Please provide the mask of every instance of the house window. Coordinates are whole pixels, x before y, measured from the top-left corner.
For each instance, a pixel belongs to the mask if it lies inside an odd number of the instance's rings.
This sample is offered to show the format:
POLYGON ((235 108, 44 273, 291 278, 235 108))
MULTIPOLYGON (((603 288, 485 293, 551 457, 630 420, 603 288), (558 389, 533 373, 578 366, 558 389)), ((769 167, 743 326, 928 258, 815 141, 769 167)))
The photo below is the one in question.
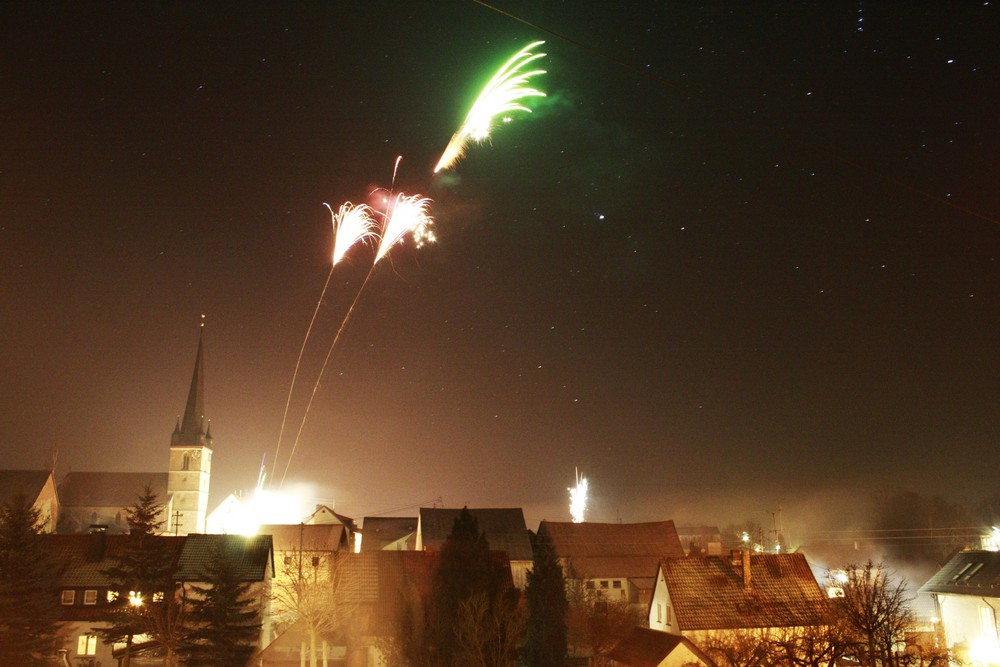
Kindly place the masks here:
POLYGON ((97 605, 97 590, 92 589, 90 590, 85 590, 83 604, 86 605, 97 605))
POLYGON ((609 583, 607 580, 604 580, 600 581, 600 588, 603 589, 608 589, 609 587, 609 583))
POLYGON ((656 620, 658 623, 662 623, 662 604, 657 602, 656 607, 656 620))
POLYGON ((97 643, 97 635, 91 634, 83 634, 78 639, 77 655, 82 656, 92 656, 96 655, 97 643))
POLYGON ((161 591, 157 592, 154 592, 152 598, 153 603, 163 602, 164 598, 164 593, 161 591))
POLYGON ((108 603, 112 603, 116 601, 119 597, 119 592, 114 590, 109 590, 106 595, 106 599, 108 603))
POLYGON ((588 590, 592 590, 596 587, 594 581, 587 581, 586 583, 586 587, 588 590))
POLYGON ((612 588, 616 589, 620 589, 622 588, 622 584, 621 580, 614 580, 612 583, 612 588))
POLYGON ((61 605, 72 606, 75 602, 75 591, 67 589, 61 592, 61 605))
POLYGON ((190 462, 191 458, 189 454, 184 454, 182 464, 182 471, 186 471, 190 470, 190 462))
POLYGON ((312 566, 314 568, 318 567, 320 563, 320 557, 316 556, 313 556, 311 560, 312 566))

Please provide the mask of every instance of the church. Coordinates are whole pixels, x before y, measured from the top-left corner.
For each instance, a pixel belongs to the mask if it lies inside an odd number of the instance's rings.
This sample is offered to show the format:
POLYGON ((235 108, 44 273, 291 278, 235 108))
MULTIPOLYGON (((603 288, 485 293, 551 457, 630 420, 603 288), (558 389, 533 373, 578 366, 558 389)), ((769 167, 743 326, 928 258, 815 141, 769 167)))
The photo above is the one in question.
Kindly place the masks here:
POLYGON ((169 457, 166 471, 138 472, 94 472, 72 471, 58 484, 58 516, 56 524, 58 533, 87 533, 98 525, 111 534, 129 532, 123 509, 135 504, 148 485, 156 495, 159 503, 164 506, 163 533, 170 535, 185 535, 206 532, 213 447, 210 424, 204 416, 204 391, 203 326, 202 322, 192 378, 182 419, 178 421, 170 438, 169 457))

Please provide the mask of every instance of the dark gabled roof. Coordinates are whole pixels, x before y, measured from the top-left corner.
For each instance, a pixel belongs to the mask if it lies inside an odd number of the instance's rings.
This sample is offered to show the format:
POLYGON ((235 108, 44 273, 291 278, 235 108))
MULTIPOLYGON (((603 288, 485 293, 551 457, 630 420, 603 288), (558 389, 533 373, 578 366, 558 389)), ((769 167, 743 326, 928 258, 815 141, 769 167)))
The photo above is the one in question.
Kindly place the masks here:
POLYGON ((18 494, 22 492, 30 504, 37 500, 50 476, 51 472, 42 470, 0 470, 0 503, 7 503, 18 494))
POLYGON ((709 667, 715 667, 715 663, 686 637, 646 628, 636 627, 609 653, 609 657, 617 663, 631 667, 656 667, 679 646, 683 646, 709 667))
MULTIPOLYGON (((484 534, 491 550, 506 552, 511 561, 532 561, 532 551, 531 544, 521 508, 469 508, 470 514, 476 518, 480 532, 484 534)), ((442 508, 421 508, 419 518, 420 535, 423 549, 438 552, 453 530, 454 522, 462 509, 442 508)))
POLYGON ((61 507, 105 507, 124 508, 135 504, 144 491, 145 485, 150 484, 157 497, 157 501, 165 505, 168 499, 167 494, 168 472, 78 472, 74 471, 67 474, 57 488, 61 507))
POLYGON ((750 561, 751 583, 749 588, 745 587, 741 567, 719 557, 664 558, 661 567, 670 599, 681 631, 747 628, 812 626, 824 623, 827 616, 826 600, 802 554, 753 554, 750 561))
POLYGON ((273 537, 274 548, 276 552, 296 551, 300 548, 305 551, 337 551, 348 547, 345 526, 341 524, 277 524, 277 525, 261 525, 256 532, 260 535, 269 535, 273 537))
POLYGON ((1000 597, 1000 552, 975 550, 959 552, 924 584, 919 590, 920 593, 933 593, 959 595, 969 595, 979 597, 1000 597))
POLYGON ((577 523, 541 521, 538 533, 546 533, 560 558, 573 559, 584 557, 653 556, 657 558, 683 556, 684 552, 673 521, 669 521, 623 524, 613 523, 577 523))
MULTIPOLYGON (((107 588, 108 580, 101 572, 116 565, 116 560, 123 552, 129 540, 129 535, 89 534, 69 534, 65 535, 44 535, 42 544, 44 549, 52 556, 54 565, 59 573, 59 586, 67 588, 107 588)), ((165 536, 154 538, 165 541, 178 557, 186 537, 165 536)))
POLYGON ((417 527, 417 517, 365 517, 363 523, 361 548, 362 552, 381 550, 387 545, 408 537, 414 535, 417 527))
POLYGON ((185 537, 185 541, 179 557, 176 578, 180 581, 203 581, 213 554, 216 549, 221 549, 233 563, 241 581, 249 582, 264 581, 273 570, 272 539, 270 535, 256 535, 252 536, 191 534, 185 537))

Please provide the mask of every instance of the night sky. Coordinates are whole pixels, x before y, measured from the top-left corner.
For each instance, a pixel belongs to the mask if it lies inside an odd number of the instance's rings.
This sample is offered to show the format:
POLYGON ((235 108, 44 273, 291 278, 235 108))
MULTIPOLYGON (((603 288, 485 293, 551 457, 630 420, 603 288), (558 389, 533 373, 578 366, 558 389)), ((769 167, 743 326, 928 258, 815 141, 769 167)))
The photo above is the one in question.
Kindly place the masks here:
MULTIPOLYGON (((324 203, 363 202, 374 187, 389 187, 394 160, 402 154, 395 190, 432 197, 438 244, 418 249, 404 242, 374 273, 334 353, 285 482, 308 484, 310 498, 356 517, 440 501, 449 506, 523 506, 531 529, 543 518, 568 521, 567 494, 576 466, 591 479, 593 521, 672 519, 720 524, 784 506, 786 522, 807 521, 817 509, 860 508, 872 490, 894 485, 971 502, 993 491, 1000 458, 1000 11, 996 3, 496 2, 503 13, 471 1, 278 3, 5 3, 0 9, 0 448, 6 468, 45 468, 58 449, 58 470, 165 470, 170 432, 183 409, 204 312, 207 412, 215 441, 212 505, 230 491, 253 487, 263 454, 272 460, 299 347, 330 267, 331 225, 324 203), (546 40, 542 100, 441 176, 430 172, 482 84, 509 55, 536 39, 546 40)), ((371 264, 372 250, 358 247, 336 269, 303 360, 286 429, 295 433, 327 348, 371 264)), ((278 476, 292 444, 286 431, 278 476)))

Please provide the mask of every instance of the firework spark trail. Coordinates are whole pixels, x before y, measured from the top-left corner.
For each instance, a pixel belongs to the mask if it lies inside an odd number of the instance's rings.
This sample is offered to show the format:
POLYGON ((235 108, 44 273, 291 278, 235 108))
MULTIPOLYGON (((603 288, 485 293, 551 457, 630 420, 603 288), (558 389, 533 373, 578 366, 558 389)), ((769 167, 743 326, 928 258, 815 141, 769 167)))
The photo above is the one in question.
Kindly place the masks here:
POLYGON ((358 290, 341 323, 329 348, 315 383, 292 447, 279 487, 283 486, 289 468, 298 445, 315 397, 321 384, 322 378, 338 342, 366 286, 382 258, 409 232, 417 247, 436 240, 430 228, 433 223, 428 211, 430 200, 419 195, 406 196, 401 193, 390 199, 386 209, 384 229, 376 258, 358 290))
POLYGON ((543 53, 531 53, 532 49, 545 43, 538 40, 526 46, 510 58, 490 80, 475 101, 464 122, 452 137, 435 168, 434 173, 449 168, 464 155, 469 141, 481 142, 488 138, 496 117, 502 114, 517 111, 532 111, 519 101, 529 97, 544 97, 545 93, 527 85, 532 77, 545 73, 545 70, 521 71, 530 63, 547 55, 543 53))
POLYGON ((331 267, 309 323, 299 351, 288 392, 277 443, 274 459, 274 466, 278 464, 282 441, 292 397, 302 358, 314 324, 337 264, 341 261, 348 250, 359 242, 363 243, 377 236, 377 222, 373 219, 371 207, 363 204, 357 205, 347 202, 335 213, 329 204, 323 203, 330 212, 334 239, 331 267))

